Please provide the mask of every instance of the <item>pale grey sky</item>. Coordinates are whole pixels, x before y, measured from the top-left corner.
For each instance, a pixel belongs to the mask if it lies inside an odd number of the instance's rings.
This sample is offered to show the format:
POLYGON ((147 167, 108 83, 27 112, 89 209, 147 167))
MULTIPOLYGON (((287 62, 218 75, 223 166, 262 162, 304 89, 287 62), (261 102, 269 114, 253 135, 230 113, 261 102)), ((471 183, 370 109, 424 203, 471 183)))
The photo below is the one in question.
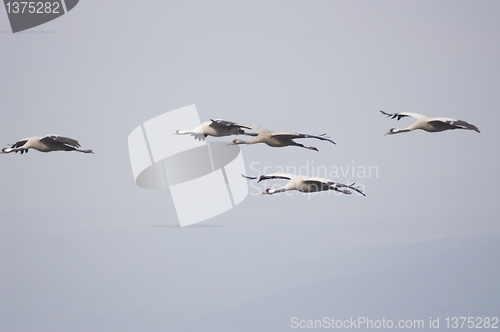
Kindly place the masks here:
POLYGON ((0 10, 0 143, 2 147, 24 137, 54 133, 74 138, 96 155, 59 152, 0 155, 0 331, 283 331, 291 329, 291 319, 345 319, 361 316, 377 319, 424 319, 427 325, 430 317, 473 316, 500 316, 499 254, 500 238, 498 123, 500 99, 500 3, 496 1, 263 1, 247 3, 187 1, 181 2, 82 1, 70 12, 52 22, 12 35, 5 10, 0 10), (339 176, 338 182, 356 181, 365 187, 367 196, 303 195, 250 196, 231 211, 190 228, 160 227, 179 223, 169 191, 145 190, 134 185, 126 141, 133 128, 160 114, 195 103, 202 121, 217 118, 259 125, 274 130, 300 131, 312 134, 327 132, 338 145, 317 141, 303 143, 319 147, 319 152, 296 148, 272 149, 264 145, 242 146, 247 172, 280 167, 377 167, 378 177, 339 176), (384 137, 387 129, 408 127, 412 119, 390 120, 379 113, 380 108, 389 113, 405 111, 462 119, 477 125, 482 132, 454 131, 432 134, 419 131, 384 137))

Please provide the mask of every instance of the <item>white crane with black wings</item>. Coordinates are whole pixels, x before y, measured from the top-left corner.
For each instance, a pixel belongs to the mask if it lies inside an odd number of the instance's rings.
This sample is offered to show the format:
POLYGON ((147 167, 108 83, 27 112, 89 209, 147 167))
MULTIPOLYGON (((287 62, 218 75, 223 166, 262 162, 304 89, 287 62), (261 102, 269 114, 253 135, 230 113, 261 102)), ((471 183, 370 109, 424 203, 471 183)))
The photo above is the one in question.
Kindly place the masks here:
POLYGON ((366 196, 359 187, 355 187, 355 183, 349 185, 341 184, 326 178, 314 177, 281 173, 272 173, 274 174, 261 175, 257 177, 242 175, 244 177, 251 180, 258 180, 257 182, 270 179, 285 179, 290 181, 285 186, 278 189, 272 189, 268 188, 264 190, 263 194, 271 195, 277 193, 294 190, 305 193, 333 190, 345 194, 350 195, 354 191, 364 196, 366 196))
POLYGON ((76 151, 84 153, 95 153, 91 150, 85 150, 77 149, 81 146, 78 141, 71 138, 61 136, 52 134, 41 137, 38 136, 22 139, 11 145, 11 147, 2 149, 1 152, 5 154, 15 152, 15 153, 20 152, 22 155, 25 151, 27 153, 29 149, 34 149, 42 152, 65 151, 76 151))
POLYGON ((227 145, 251 144, 264 143, 271 147, 278 147, 295 146, 304 148, 316 151, 318 151, 317 147, 311 146, 306 146, 302 144, 295 142, 294 139, 312 138, 320 140, 327 141, 333 144, 337 144, 332 140, 323 134, 317 136, 313 135, 295 132, 275 132, 264 128, 251 125, 244 125, 249 128, 258 133, 254 139, 250 141, 244 141, 239 139, 235 139, 227 145))
POLYGON ((195 139, 200 140, 205 140, 206 136, 221 137, 235 135, 242 135, 257 136, 257 133, 250 133, 245 131, 244 129, 251 129, 250 127, 233 122, 220 119, 211 120, 203 123, 199 126, 191 130, 178 130, 172 135, 192 135, 195 139))
POLYGON ((429 132, 441 132, 441 131, 458 129, 473 130, 480 133, 479 129, 475 126, 466 122, 467 121, 453 119, 449 118, 439 117, 429 117, 421 114, 408 112, 393 113, 391 114, 380 110, 381 113, 393 119, 399 120, 405 117, 412 117, 417 120, 410 126, 406 128, 402 129, 391 128, 385 135, 389 135, 394 134, 412 131, 413 130, 420 129, 429 132))

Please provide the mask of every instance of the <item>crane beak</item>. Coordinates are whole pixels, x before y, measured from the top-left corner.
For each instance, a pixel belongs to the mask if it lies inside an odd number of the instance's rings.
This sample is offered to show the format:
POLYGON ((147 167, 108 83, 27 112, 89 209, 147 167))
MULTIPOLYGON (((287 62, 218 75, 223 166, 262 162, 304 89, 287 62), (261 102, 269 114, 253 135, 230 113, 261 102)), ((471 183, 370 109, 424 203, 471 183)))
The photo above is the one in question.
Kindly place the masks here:
POLYGON ((394 134, 394 128, 391 128, 389 131, 384 134, 384 136, 385 136, 389 135, 394 134))

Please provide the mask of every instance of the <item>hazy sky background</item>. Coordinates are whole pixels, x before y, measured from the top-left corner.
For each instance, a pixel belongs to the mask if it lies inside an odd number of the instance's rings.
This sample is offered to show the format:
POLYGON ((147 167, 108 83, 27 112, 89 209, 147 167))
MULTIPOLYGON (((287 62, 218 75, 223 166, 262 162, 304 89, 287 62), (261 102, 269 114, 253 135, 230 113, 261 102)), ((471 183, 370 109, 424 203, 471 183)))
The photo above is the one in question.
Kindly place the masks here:
POLYGON ((267 1, 253 2, 81 1, 72 11, 52 22, 12 35, 5 10, 0 10, 0 116, 0 143, 3 147, 21 138, 54 133, 74 138, 96 155, 60 152, 0 155, 0 331, 274 331, 291 330, 291 318, 308 319, 366 317, 373 319, 414 319, 445 318, 449 316, 500 316, 500 208, 499 154, 500 56, 500 1, 267 1), (337 145, 319 141, 300 141, 319 148, 319 152, 296 148, 272 149, 263 145, 241 146, 249 175, 268 167, 376 167, 379 175, 368 178, 349 175, 334 180, 361 183, 368 196, 297 195, 256 196, 253 187, 247 199, 235 208, 196 227, 180 228, 169 190, 143 190, 134 184, 126 141, 131 130, 155 116, 195 103, 202 121, 217 118, 259 125, 271 129, 330 135, 337 145), (479 127, 481 134, 461 130, 432 134, 420 131, 384 137, 389 127, 405 128, 413 119, 391 120, 379 114, 380 109, 390 113, 403 111, 463 119, 479 127))

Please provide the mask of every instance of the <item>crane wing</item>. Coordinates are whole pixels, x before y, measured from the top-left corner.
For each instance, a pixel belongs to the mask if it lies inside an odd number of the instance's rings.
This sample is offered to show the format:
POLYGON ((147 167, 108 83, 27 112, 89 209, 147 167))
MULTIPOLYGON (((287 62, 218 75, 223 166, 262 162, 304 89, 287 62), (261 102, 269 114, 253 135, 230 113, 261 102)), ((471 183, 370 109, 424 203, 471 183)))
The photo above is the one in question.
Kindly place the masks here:
POLYGON ((19 140, 15 143, 11 145, 11 148, 17 148, 21 147, 27 143, 29 139, 30 138, 26 138, 26 139, 19 140))
POLYGON ((230 128, 232 127, 236 127, 241 128, 252 129, 248 126, 225 120, 219 119, 209 119, 211 120, 213 125, 230 128))
POLYGON ((254 131, 259 132, 267 130, 267 129, 257 126, 253 125, 242 124, 229 121, 220 119, 210 119, 212 122, 212 124, 219 125, 223 127, 235 127, 249 129, 254 131))
POLYGON ((271 134, 272 137, 277 137, 293 139, 308 138, 313 138, 330 142, 334 144, 337 144, 332 140, 326 136, 325 137, 326 133, 317 136, 315 135, 305 134, 293 132, 279 132, 271 134))
POLYGON ((335 184, 335 182, 327 178, 313 177, 304 177, 303 180, 304 182, 309 183, 316 183, 331 184, 329 185, 335 184))
POLYGON ((340 183, 336 183, 332 186, 340 188, 348 188, 357 192, 362 195, 366 197, 366 194, 357 186, 355 186, 355 183, 349 184, 351 185, 345 185, 340 183))
POLYGON ((272 173, 274 174, 261 175, 257 177, 253 177, 247 176, 242 174, 242 176, 248 179, 255 180, 253 179, 258 179, 258 182, 260 182, 264 180, 273 179, 285 179, 289 180, 293 177, 295 176, 295 175, 283 173, 272 173))
POLYGON ((325 178, 313 177, 306 177, 302 180, 306 183, 314 184, 326 184, 330 185, 331 189, 337 191, 347 194, 347 193, 351 193, 348 190, 346 191, 341 190, 340 188, 346 188, 357 192, 362 195, 366 197, 366 195, 353 183, 349 185, 341 184, 343 183, 338 183, 329 179, 325 178))
POLYGON ((392 119, 397 118, 397 120, 399 120, 404 117, 412 117, 416 119, 419 119, 426 116, 421 114, 408 112, 391 113, 387 113, 381 110, 380 111, 381 113, 391 118, 392 119))
POLYGON ((455 128, 473 130, 479 133, 480 133, 479 129, 475 126, 465 121, 448 118, 433 118, 427 122, 431 124, 442 123, 447 124, 455 128))
POLYGON ((47 135, 41 138, 40 141, 46 143, 57 142, 65 144, 74 147, 79 148, 80 146, 79 142, 75 140, 70 138, 51 134, 53 135, 47 135))

